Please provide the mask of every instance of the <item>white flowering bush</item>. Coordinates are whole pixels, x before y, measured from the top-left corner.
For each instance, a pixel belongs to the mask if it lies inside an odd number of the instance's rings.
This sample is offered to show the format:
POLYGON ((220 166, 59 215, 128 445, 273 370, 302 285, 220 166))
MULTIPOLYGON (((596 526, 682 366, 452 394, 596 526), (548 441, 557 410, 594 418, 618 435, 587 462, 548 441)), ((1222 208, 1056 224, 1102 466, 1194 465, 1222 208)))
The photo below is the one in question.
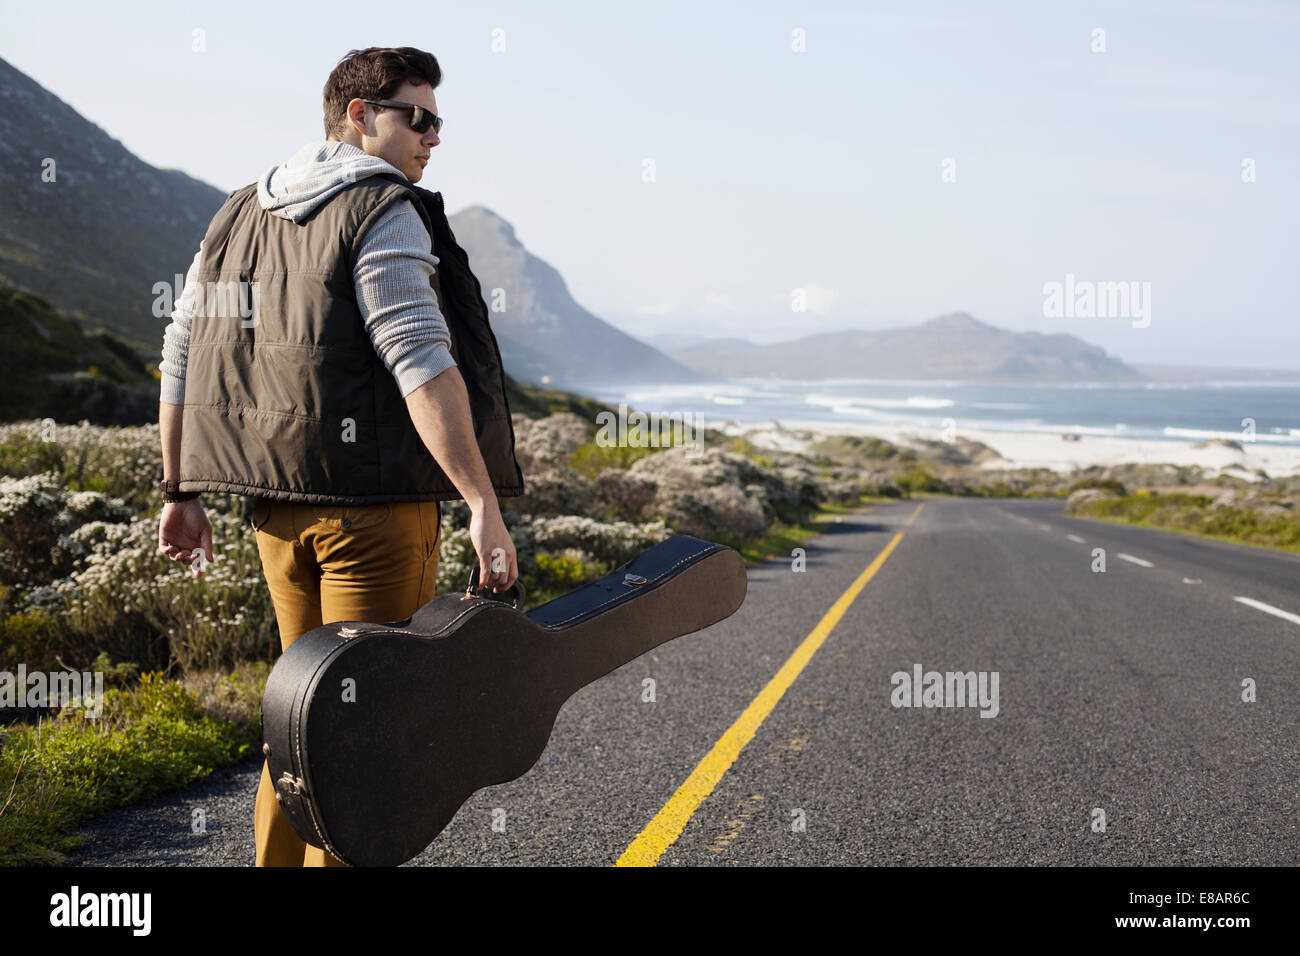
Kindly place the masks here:
POLYGON ((588 442, 595 431, 595 424, 571 412, 564 412, 537 419, 518 418, 514 421, 516 457, 525 473, 564 461, 575 450, 588 442))
POLYGON ((0 583, 7 585, 48 582, 52 577, 52 550, 61 533, 56 520, 64 509, 64 496, 57 479, 51 472, 18 479, 0 477, 0 583))
MULTIPOLYGON (((279 645, 274 610, 264 581, 254 533, 245 520, 247 502, 239 496, 206 493, 200 500, 213 527, 214 561, 198 579, 184 566, 156 553, 160 505, 154 481, 162 469, 157 425, 122 428, 56 425, 47 420, 0 424, 0 653, 45 654, 72 664, 93 661, 100 652, 150 668, 208 669, 233 666, 246 659, 273 660, 279 645)), ((684 448, 613 450, 593 444, 594 424, 575 414, 563 413, 536 420, 516 419, 517 454, 525 473, 526 495, 500 501, 531 607, 575 588, 680 531, 736 546, 763 536, 773 520, 788 520, 826 499, 850 500, 856 491, 890 479, 852 469, 818 469, 802 456, 779 452, 752 457, 711 447, 701 458, 688 457, 684 448)), ((462 500, 444 501, 437 591, 460 591, 478 558, 468 538, 469 510, 462 500)))
POLYGON ((48 420, 31 420, 0 425, 0 474, 20 477, 52 472, 60 485, 78 491, 97 491, 109 497, 120 499, 139 513, 157 506, 156 481, 162 472, 160 431, 157 424, 107 428, 84 421, 76 425, 60 425, 48 420))
MULTIPOLYGON (((516 550, 520 577, 527 591, 527 605, 534 607, 608 571, 674 534, 662 521, 639 523, 617 521, 609 523, 574 515, 552 517, 503 511, 503 517, 516 550)), ((437 587, 439 593, 463 590, 478 559, 469 537, 468 510, 461 501, 458 508, 444 505, 443 536, 440 548, 437 587)))
POLYGON ((855 478, 839 478, 831 476, 825 476, 818 479, 827 500, 844 504, 852 503, 858 500, 865 491, 865 482, 855 478))
POLYGON ((860 474, 856 480, 858 487, 862 494, 885 497, 902 497, 903 491, 890 474, 882 471, 868 471, 860 474))
POLYGON ((602 522, 587 517, 570 515, 558 517, 535 517, 529 530, 533 547, 542 550, 558 550, 566 548, 580 548, 597 559, 615 566, 670 537, 674 532, 661 520, 638 524, 624 521, 602 522))
POLYGON ((600 472, 591 486, 593 508, 612 518, 635 521, 640 521, 655 498, 658 486, 654 480, 643 474, 633 474, 620 468, 605 468, 600 472))
POLYGON ((19 479, 0 476, 0 584, 34 587, 47 583, 67 571, 76 557, 85 553, 85 548, 74 533, 85 524, 127 521, 134 515, 133 510, 122 501, 97 492, 67 492, 52 471, 19 479))
POLYGON ((65 660, 91 660, 100 652, 155 668, 228 665, 245 658, 266 656, 274 631, 274 613, 262 575, 254 534, 224 496, 213 496, 219 507, 204 508, 213 527, 214 560, 199 578, 157 551, 160 514, 138 515, 124 501, 95 492, 67 491, 52 472, 20 478, 0 477, 0 553, 7 586, 5 613, 48 622, 48 641, 65 660))
POLYGON ((592 486, 584 477, 569 469, 555 466, 550 466, 525 475, 525 494, 510 499, 504 504, 517 512, 556 516, 561 515, 589 513, 593 506, 592 486))
POLYGON ((656 487, 654 499, 641 510, 646 517, 658 517, 683 533, 734 545, 761 537, 774 520, 794 522, 828 498, 820 480, 809 464, 766 467, 740 454, 709 448, 699 457, 688 456, 686 448, 672 448, 637 460, 628 471, 629 475, 653 481, 656 487))
POLYGON ((659 495, 650 510, 663 516, 679 532, 733 546, 761 537, 768 527, 768 522, 762 506, 763 492, 761 486, 752 485, 743 490, 730 486, 713 486, 696 489, 682 489, 672 496, 659 495))
POLYGON ((232 666, 239 661, 267 656, 277 645, 274 612, 262 573, 254 531, 232 513, 205 509, 213 530, 212 545, 214 559, 197 578, 186 567, 157 553, 158 515, 135 518, 127 525, 91 527, 91 553, 77 572, 66 579, 67 616, 88 632, 98 619, 112 614, 116 607, 127 620, 135 619, 166 637, 171 659, 187 670, 198 667, 232 666))

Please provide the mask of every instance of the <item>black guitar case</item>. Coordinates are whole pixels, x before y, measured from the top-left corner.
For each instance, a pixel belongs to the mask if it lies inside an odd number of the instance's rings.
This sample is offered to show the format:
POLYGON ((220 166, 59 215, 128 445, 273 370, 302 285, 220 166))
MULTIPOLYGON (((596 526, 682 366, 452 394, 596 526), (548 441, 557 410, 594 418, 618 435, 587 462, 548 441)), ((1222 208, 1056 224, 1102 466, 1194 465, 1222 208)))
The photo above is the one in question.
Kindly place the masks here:
POLYGON ((578 689, 673 638, 702 629, 731 615, 744 600, 748 583, 743 560, 736 550, 680 533, 641 554, 603 578, 524 613, 521 587, 514 605, 476 595, 477 566, 467 592, 438 595, 401 623, 334 622, 300 635, 275 662, 262 698, 264 749, 281 808, 301 839, 354 866, 397 866, 427 849, 473 791, 520 777, 541 757, 562 704, 578 689))

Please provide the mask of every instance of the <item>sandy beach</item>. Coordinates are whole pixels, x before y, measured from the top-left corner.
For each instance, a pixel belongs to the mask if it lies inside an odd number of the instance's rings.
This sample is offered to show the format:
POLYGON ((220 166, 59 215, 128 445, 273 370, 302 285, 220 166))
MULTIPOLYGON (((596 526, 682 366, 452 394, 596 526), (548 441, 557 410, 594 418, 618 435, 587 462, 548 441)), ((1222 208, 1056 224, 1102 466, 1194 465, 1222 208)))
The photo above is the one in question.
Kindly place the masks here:
MULTIPOLYGON (((1044 468, 1067 474, 1077 468, 1128 463, 1194 465, 1204 468, 1208 479, 1224 473, 1249 480, 1259 480, 1255 470, 1261 469, 1272 478, 1300 473, 1300 447, 1281 445, 1266 441, 1240 442, 1241 451, 1216 442, 1197 448, 1197 441, 1147 440, 1081 435, 1078 441, 1066 441, 1056 434, 1045 433, 957 430, 956 437, 985 443, 1002 457, 982 462, 983 469, 1044 468)), ((708 427, 722 429, 727 435, 742 435, 759 447, 802 451, 815 439, 810 435, 849 434, 877 437, 905 446, 916 440, 943 440, 942 430, 913 426, 848 423, 838 426, 820 422, 790 419, 756 424, 709 420, 708 427)))

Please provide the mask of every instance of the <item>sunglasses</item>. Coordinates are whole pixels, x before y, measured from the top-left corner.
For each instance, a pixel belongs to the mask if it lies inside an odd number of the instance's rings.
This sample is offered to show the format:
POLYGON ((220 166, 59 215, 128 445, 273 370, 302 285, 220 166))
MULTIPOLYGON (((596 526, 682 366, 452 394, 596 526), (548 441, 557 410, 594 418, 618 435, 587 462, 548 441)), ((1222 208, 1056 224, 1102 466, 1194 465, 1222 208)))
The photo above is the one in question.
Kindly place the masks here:
POLYGON ((443 122, 441 117, 418 105, 398 101, 363 99, 364 103, 381 107, 410 110, 409 127, 419 133, 424 133, 432 126, 436 134, 440 132, 443 122))

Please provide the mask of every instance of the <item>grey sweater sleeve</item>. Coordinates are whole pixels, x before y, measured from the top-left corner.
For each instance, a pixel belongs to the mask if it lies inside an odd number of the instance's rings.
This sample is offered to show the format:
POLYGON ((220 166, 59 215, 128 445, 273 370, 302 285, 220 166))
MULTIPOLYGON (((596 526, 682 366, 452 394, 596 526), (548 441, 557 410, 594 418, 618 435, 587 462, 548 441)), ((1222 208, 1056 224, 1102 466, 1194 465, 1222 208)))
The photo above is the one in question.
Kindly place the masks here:
POLYGON ((189 268, 182 293, 173 310, 171 322, 164 331, 164 342, 159 369, 161 375, 160 402, 178 405, 184 404, 184 383, 192 318, 196 310, 194 300, 197 288, 196 278, 203 250, 203 241, 189 268))
MULTIPOLYGON (((431 237, 408 199, 394 204, 365 232, 354 272, 356 299, 375 351, 395 379, 403 398, 456 363, 450 352, 450 334, 429 281, 439 260, 431 252, 431 237)), ((160 403, 183 404, 189 338, 197 287, 196 276, 203 248, 201 242, 185 280, 185 287, 165 331, 161 370, 160 403)))
POLYGON ((456 363, 450 352, 450 334, 430 282, 439 260, 431 251, 431 237, 409 199, 394 203, 368 230, 361 245, 354 273, 358 304, 376 351, 395 378, 403 398, 456 363))

